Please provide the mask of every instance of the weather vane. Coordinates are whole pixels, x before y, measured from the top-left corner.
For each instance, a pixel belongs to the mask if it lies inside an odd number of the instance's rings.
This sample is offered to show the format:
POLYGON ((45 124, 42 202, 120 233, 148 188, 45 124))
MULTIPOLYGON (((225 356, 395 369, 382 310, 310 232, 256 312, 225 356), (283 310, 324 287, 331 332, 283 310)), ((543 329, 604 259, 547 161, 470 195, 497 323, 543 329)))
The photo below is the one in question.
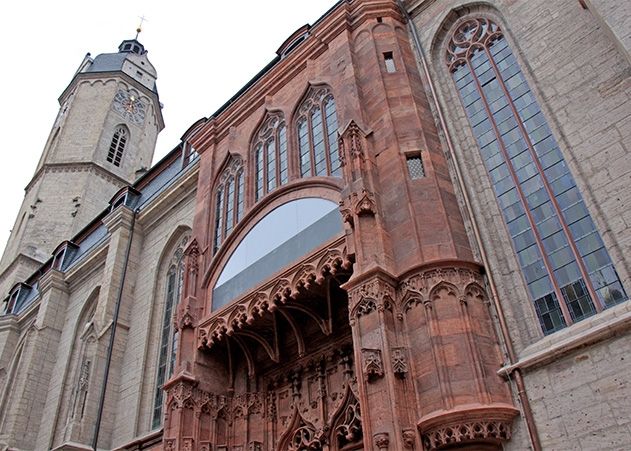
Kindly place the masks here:
POLYGON ((147 20, 144 16, 139 16, 140 20, 140 22, 136 30, 136 36, 135 38, 137 41, 139 33, 142 31, 142 26, 145 21, 147 21, 147 20))

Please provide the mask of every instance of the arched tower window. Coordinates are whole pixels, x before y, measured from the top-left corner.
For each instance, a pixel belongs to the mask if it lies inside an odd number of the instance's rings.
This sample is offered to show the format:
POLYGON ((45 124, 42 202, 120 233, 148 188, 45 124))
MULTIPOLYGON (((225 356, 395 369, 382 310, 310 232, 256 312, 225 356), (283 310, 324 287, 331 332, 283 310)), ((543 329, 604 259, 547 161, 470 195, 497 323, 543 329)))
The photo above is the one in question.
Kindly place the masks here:
POLYGON ((175 366, 176 355, 179 340, 177 332, 173 326, 173 315, 180 298, 184 273, 184 250, 188 242, 188 236, 185 236, 180 242, 171 259, 165 279, 164 304, 164 313, 161 325, 161 334, 157 370, 154 404, 152 419, 152 428, 158 428, 162 422, 164 402, 164 392, 162 388, 164 384, 173 373, 175 366))
POLYGON ((215 191, 214 210, 215 215, 214 228, 213 245, 214 251, 216 251, 242 217, 244 208, 244 189, 245 183, 241 160, 240 158, 232 158, 228 166, 223 172, 219 180, 219 184, 215 191))
POLYGON ((341 176, 341 167, 336 134, 338 126, 335 101, 328 87, 311 88, 298 110, 296 125, 300 162, 300 177, 319 176, 341 176))
POLYGON ((287 135, 285 123, 282 114, 278 113, 272 113, 267 116, 258 130, 255 136, 253 147, 253 160, 255 164, 255 198, 257 201, 277 187, 282 185, 288 182, 288 166, 287 135))
POLYGON ((489 175, 543 332, 548 334, 589 316, 598 311, 627 299, 613 264, 545 118, 502 31, 496 23, 486 18, 468 19, 456 28, 449 42, 446 61, 464 106, 489 175))
POLYGON ((120 166, 122 160, 123 154, 128 138, 128 133, 125 127, 119 126, 114 133, 110 146, 107 157, 107 161, 114 164, 116 166, 120 166))

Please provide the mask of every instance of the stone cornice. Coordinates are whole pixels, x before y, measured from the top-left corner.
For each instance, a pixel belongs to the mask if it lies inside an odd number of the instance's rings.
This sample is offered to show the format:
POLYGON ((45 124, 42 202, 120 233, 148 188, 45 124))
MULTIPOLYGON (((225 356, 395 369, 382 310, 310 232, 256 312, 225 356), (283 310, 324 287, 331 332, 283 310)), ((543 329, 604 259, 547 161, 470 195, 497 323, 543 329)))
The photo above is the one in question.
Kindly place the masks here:
POLYGON ((68 293, 68 288, 65 281, 64 273, 58 270, 54 269, 50 269, 40 277, 39 282, 39 287, 40 297, 46 294, 46 292, 52 289, 57 289, 68 293))
POLYGON ((115 233, 120 227, 125 227, 123 228, 130 231, 134 213, 132 209, 123 205, 121 205, 115 209, 103 218, 103 223, 111 234, 115 233))
POLYGON ((53 172, 91 172, 104 179, 120 186, 125 186, 129 184, 125 179, 107 170, 101 166, 93 162, 78 162, 74 163, 46 163, 36 172, 31 180, 25 188, 25 191, 29 191, 36 182, 40 179, 43 174, 53 172))
POLYGON ((608 309, 596 315, 574 324, 562 330, 550 335, 527 347, 520 354, 516 363, 502 367, 497 373, 502 376, 508 376, 517 369, 526 370, 532 370, 557 360, 583 347, 603 341, 620 334, 628 333, 631 328, 631 301, 627 301, 619 305, 608 309))

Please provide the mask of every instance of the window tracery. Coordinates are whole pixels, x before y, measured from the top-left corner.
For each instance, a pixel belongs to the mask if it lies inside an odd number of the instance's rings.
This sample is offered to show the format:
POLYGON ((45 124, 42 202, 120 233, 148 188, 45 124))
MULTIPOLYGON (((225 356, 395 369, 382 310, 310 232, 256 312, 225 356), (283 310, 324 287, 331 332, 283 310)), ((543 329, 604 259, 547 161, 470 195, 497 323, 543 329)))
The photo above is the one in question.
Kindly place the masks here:
POLYGON ((298 146, 301 177, 318 176, 341 176, 341 167, 337 139, 336 135, 338 126, 335 101, 329 88, 324 86, 312 88, 298 109, 298 116, 296 122, 296 130, 298 138, 298 146))
POLYGON ((244 194, 245 182, 241 159, 233 157, 225 170, 220 177, 218 185, 216 189, 214 211, 215 217, 214 226, 213 247, 215 253, 220 246, 243 216, 244 206, 244 194))
POLYGON ((178 333, 173 326, 173 315, 181 296, 184 272, 184 251, 189 239, 188 234, 181 239, 171 259, 166 275, 164 313, 161 328, 161 334, 157 370, 154 404, 152 419, 152 428, 159 427, 162 422, 164 402, 164 394, 162 387, 174 371, 178 344, 178 333))
POLYGON ((488 18, 481 17, 464 21, 453 32, 446 51, 446 60, 471 125, 516 253, 543 332, 548 334, 581 320, 603 309, 627 299, 613 264, 556 141, 520 67, 499 26, 488 18))
POLYGON ((123 126, 119 126, 114 132, 108 153, 107 157, 107 161, 114 164, 116 166, 120 166, 122 161, 123 154, 128 138, 128 134, 127 129, 123 126))
POLYGON ((277 187, 287 183, 289 174, 288 161, 287 134, 284 118, 281 113, 270 113, 265 119, 257 132, 253 147, 253 154, 255 165, 255 198, 257 201, 277 187))

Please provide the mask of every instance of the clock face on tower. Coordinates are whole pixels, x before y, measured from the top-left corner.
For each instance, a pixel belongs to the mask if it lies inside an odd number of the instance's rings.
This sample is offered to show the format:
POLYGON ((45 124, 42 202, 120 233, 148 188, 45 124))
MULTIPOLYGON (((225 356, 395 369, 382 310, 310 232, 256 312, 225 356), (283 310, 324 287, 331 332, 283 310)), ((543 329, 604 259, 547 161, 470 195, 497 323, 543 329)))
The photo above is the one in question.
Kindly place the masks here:
POLYGON ((112 108, 124 118, 135 124, 139 125, 143 123, 145 118, 145 105, 137 96, 127 91, 119 90, 114 97, 112 108))

